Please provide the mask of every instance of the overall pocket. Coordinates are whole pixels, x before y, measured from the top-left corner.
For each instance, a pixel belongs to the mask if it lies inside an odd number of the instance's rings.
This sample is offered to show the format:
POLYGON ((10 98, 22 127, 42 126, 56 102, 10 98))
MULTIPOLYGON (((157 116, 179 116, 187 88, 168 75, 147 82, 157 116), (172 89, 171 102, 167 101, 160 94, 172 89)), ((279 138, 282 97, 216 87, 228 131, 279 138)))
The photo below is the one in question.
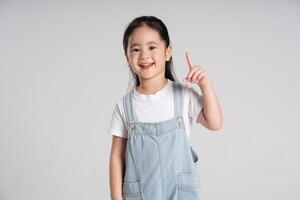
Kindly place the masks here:
POLYGON ((143 200, 142 183, 139 181, 135 182, 123 182, 123 186, 122 191, 123 199, 126 200, 143 200))
POLYGON ((200 176, 196 174, 188 173, 181 173, 177 176, 179 195, 179 200, 200 200, 200 176))

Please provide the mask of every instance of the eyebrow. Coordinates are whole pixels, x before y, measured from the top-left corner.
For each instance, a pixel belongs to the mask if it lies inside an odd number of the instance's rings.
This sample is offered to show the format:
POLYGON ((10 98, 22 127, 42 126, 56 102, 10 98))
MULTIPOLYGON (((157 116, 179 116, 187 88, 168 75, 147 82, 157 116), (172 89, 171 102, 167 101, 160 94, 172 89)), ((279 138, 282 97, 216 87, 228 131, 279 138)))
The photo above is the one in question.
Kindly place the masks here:
MULTIPOLYGON (((158 45, 158 43, 154 41, 150 41, 146 43, 149 44, 154 44, 158 45)), ((131 43, 130 48, 131 48, 135 46, 136 46, 140 45, 136 43, 132 44, 131 43)))

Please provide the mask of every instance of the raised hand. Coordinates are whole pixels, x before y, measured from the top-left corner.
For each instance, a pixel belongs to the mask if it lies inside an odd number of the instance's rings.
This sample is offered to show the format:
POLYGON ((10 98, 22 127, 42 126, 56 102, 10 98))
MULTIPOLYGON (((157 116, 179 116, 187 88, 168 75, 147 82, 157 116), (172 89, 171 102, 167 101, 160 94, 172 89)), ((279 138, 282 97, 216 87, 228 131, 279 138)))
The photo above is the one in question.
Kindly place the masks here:
POLYGON ((183 82, 187 82, 194 83, 198 84, 200 87, 204 85, 209 83, 209 80, 208 80, 206 71, 204 69, 197 65, 193 65, 192 62, 190 54, 187 51, 186 53, 186 57, 189 69, 189 72, 186 78, 183 79, 183 82))

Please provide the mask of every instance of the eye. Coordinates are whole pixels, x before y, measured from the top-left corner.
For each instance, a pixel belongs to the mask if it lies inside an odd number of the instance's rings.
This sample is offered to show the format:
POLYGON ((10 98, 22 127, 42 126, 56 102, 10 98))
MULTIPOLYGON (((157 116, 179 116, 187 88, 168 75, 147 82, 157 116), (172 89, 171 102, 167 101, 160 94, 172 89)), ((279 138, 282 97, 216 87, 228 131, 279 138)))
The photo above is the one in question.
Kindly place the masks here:
POLYGON ((131 52, 138 52, 140 50, 138 48, 135 48, 131 49, 131 52))
POLYGON ((156 47, 155 46, 151 46, 150 49, 151 50, 155 49, 156 47))

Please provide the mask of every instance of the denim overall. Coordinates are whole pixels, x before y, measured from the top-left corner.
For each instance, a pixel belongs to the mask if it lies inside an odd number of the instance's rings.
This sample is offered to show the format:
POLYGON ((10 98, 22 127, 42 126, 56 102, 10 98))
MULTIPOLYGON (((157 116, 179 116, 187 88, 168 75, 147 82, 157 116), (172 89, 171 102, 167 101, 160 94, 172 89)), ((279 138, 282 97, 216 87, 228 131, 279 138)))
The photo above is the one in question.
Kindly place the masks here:
POLYGON ((128 137, 125 155, 125 171, 123 179, 123 185, 122 192, 124 200, 200 200, 200 177, 197 173, 197 166, 198 156, 191 146, 186 133, 182 115, 183 104, 182 85, 176 82, 172 82, 173 89, 174 114, 174 118, 165 121, 157 122, 139 122, 135 120, 133 112, 132 95, 132 91, 124 97, 124 105, 128 131, 128 137))

